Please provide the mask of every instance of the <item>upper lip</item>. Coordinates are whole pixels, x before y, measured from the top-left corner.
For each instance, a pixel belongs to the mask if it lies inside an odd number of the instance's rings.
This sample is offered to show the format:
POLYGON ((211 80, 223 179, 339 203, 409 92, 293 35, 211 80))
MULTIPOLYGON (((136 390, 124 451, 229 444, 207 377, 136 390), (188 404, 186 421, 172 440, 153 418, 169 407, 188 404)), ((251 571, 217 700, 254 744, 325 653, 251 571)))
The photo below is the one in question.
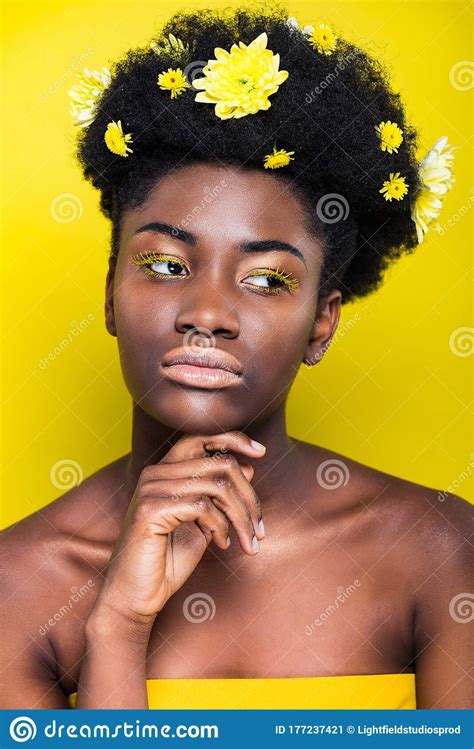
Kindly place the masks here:
POLYGON ((197 366, 221 369, 237 374, 241 374, 242 370, 242 366, 238 360, 231 354, 220 349, 212 347, 206 348, 207 347, 191 348, 178 347, 172 349, 165 354, 162 361, 162 366, 170 366, 176 364, 185 364, 197 366))

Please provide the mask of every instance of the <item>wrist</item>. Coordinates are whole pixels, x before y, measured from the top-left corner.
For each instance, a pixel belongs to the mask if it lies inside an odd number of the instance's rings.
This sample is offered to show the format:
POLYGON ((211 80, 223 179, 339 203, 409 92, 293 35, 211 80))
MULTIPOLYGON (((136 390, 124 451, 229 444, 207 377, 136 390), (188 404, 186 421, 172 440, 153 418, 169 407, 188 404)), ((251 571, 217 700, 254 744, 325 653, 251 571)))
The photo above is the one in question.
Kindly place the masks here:
POLYGON ((156 616, 127 615, 104 602, 98 600, 94 606, 86 622, 85 631, 86 645, 94 646, 100 641, 112 642, 116 644, 120 643, 139 648, 146 648, 149 640, 154 621, 156 616))

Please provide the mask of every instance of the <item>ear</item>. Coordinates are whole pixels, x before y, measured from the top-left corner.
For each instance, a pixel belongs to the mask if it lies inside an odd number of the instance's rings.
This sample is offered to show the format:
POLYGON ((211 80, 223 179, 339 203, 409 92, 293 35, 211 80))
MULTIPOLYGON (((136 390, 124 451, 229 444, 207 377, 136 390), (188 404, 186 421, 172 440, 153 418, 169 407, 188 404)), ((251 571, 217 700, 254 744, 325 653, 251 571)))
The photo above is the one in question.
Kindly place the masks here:
POLYGON ((322 297, 318 302, 317 311, 310 339, 306 348, 304 362, 310 365, 315 364, 321 360, 330 344, 338 325, 340 316, 342 295, 341 291, 337 289, 333 289, 322 297))
POLYGON ((109 265, 106 280, 105 318, 106 328, 110 335, 115 336, 117 335, 115 323, 113 294, 116 260, 114 257, 109 257, 109 265))

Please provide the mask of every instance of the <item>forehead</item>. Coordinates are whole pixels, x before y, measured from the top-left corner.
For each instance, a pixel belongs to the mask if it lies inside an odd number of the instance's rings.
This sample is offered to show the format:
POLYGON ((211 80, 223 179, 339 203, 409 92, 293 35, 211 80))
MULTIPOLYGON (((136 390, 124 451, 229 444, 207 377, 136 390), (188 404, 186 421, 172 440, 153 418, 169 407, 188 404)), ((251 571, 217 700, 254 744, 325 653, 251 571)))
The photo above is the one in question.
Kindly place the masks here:
POLYGON ((203 240, 218 231, 221 238, 226 237, 236 241, 249 239, 272 238, 294 243, 310 243, 314 246, 316 239, 310 236, 305 225, 303 206, 287 184, 271 175, 251 169, 203 164, 194 164, 169 173, 160 180, 140 207, 126 212, 122 226, 122 238, 126 240, 131 237, 137 228, 148 221, 159 220, 187 230, 203 240))

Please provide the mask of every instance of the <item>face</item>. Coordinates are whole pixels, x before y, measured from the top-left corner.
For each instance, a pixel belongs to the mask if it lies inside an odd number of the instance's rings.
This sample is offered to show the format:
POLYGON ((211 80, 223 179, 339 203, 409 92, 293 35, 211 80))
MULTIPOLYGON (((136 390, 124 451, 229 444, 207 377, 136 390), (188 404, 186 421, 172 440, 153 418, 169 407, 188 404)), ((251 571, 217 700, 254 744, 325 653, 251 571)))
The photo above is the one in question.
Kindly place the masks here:
POLYGON ((106 324, 110 333, 117 336, 122 370, 127 387, 135 402, 153 418, 173 429, 205 434, 244 428, 266 418, 283 404, 304 357, 316 356, 333 336, 339 317, 341 292, 330 292, 320 310, 316 293, 323 257, 323 246, 305 227, 301 203, 277 178, 258 171, 195 163, 165 176, 139 208, 127 211, 123 217, 116 269, 111 266, 107 279, 106 324), (191 363, 176 362, 182 353, 195 357, 191 363), (211 354, 222 357, 219 364, 228 370, 217 369, 211 354))

